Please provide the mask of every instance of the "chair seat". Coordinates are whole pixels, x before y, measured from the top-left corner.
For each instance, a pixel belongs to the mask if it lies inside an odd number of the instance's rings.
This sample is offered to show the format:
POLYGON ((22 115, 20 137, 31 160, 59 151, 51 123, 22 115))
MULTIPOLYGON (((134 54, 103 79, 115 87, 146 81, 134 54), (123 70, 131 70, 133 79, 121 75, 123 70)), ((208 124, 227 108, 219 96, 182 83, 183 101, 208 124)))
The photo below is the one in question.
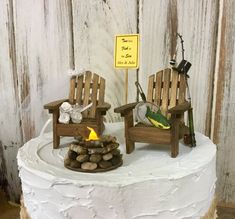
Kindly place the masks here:
POLYGON ((163 130, 155 127, 147 126, 144 125, 140 123, 137 124, 137 125, 128 129, 128 133, 130 140, 137 142, 149 143, 158 144, 170 144, 171 142, 171 129, 167 130, 163 130))
POLYGON ((155 127, 152 125, 146 125, 140 122, 139 122, 135 124, 135 127, 155 127))
POLYGON ((58 123, 57 126, 57 134, 60 136, 82 136, 86 137, 88 136, 90 132, 87 127, 90 127, 94 129, 97 133, 97 134, 101 134, 100 132, 104 130, 100 130, 99 126, 99 122, 97 120, 93 119, 82 119, 84 120, 80 123, 72 123, 66 124, 58 123))

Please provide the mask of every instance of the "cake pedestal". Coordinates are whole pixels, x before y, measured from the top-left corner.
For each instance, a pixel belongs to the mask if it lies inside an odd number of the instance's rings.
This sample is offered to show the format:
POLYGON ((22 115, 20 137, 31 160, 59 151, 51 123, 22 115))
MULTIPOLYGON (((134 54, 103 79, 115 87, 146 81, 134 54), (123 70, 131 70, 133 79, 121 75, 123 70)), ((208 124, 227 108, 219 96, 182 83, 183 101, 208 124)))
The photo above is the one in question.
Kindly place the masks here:
POLYGON ((215 207, 214 200, 216 176, 216 146, 206 137, 200 133, 196 133, 197 147, 189 148, 180 143, 180 150, 177 158, 170 158, 170 146, 160 145, 136 144, 136 149, 131 155, 126 155, 124 149, 125 147, 124 142, 123 123, 116 123, 112 124, 106 124, 106 133, 117 137, 123 157, 123 166, 111 171, 102 173, 85 173, 70 171, 64 167, 64 156, 68 150, 67 145, 74 139, 66 137, 61 139, 62 145, 60 149, 52 150, 52 133, 49 133, 28 142, 20 149, 17 157, 23 193, 24 203, 31 219, 43 218, 47 219, 58 219, 71 218, 88 219, 92 218, 99 219, 158 219, 203 218, 207 219, 213 217, 215 207))

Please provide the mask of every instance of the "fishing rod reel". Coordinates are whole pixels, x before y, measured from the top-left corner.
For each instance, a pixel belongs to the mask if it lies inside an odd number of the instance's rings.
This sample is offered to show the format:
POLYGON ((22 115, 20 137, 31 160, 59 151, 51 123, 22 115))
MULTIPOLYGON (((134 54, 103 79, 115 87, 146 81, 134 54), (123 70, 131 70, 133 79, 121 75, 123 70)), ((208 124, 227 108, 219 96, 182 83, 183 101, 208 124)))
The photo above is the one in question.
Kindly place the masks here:
POLYGON ((189 70, 190 69, 192 64, 186 60, 182 60, 178 65, 179 66, 175 67, 176 63, 176 60, 175 59, 171 59, 170 62, 169 62, 172 67, 172 69, 177 71, 177 72, 181 74, 185 74, 188 79, 189 77, 189 75, 187 74, 189 70))
POLYGON ((182 60, 177 67, 173 67, 173 69, 177 71, 177 72, 181 74, 185 74, 186 77, 189 78, 189 75, 187 73, 189 70, 192 64, 186 60, 182 60))
POLYGON ((184 49, 183 45, 184 41, 182 37, 183 36, 178 33, 177 32, 177 37, 179 37, 181 41, 182 49, 182 61, 177 65, 179 66, 175 67, 176 63, 176 62, 175 58, 171 59, 170 62, 169 62, 173 69, 177 71, 177 72, 181 74, 185 74, 186 77, 189 78, 189 75, 187 74, 192 65, 190 62, 184 59, 184 49))

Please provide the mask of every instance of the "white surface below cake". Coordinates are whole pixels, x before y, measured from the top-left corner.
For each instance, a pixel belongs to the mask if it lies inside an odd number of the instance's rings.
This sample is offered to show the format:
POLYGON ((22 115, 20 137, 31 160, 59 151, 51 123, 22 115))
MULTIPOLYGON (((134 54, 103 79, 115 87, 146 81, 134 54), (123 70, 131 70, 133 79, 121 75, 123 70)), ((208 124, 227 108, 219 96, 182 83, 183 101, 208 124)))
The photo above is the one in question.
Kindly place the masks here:
POLYGON ((86 173, 76 172, 69 170, 64 167, 64 157, 68 150, 67 143, 73 141, 73 138, 65 137, 61 139, 62 146, 58 149, 52 149, 52 133, 47 133, 40 137, 31 140, 24 145, 19 151, 17 156, 20 176, 22 182, 22 186, 24 202, 31 219, 62 219, 66 218, 73 219, 180 219, 197 219, 203 217, 209 209, 214 198, 216 177, 216 146, 212 143, 210 139, 199 133, 196 133, 197 147, 192 149, 181 144, 179 154, 177 158, 170 158, 170 146, 150 145, 137 143, 135 151, 129 155, 125 154, 123 123, 106 124, 105 133, 117 136, 123 155, 123 166, 111 171, 102 173, 86 173))

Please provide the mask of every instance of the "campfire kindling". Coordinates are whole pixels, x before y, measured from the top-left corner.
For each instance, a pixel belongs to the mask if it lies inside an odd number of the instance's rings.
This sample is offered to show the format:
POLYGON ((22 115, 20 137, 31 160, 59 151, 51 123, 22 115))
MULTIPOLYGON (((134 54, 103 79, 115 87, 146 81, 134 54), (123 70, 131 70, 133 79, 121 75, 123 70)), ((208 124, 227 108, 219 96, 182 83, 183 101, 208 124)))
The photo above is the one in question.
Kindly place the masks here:
POLYGON ((64 161, 65 167, 76 171, 87 172, 101 172, 111 170, 116 168, 122 165, 122 155, 118 148, 119 144, 114 136, 108 135, 104 135, 99 138, 93 128, 87 127, 90 131, 89 137, 87 139, 80 136, 75 138, 77 141, 70 144, 69 149, 67 156, 64 161))

